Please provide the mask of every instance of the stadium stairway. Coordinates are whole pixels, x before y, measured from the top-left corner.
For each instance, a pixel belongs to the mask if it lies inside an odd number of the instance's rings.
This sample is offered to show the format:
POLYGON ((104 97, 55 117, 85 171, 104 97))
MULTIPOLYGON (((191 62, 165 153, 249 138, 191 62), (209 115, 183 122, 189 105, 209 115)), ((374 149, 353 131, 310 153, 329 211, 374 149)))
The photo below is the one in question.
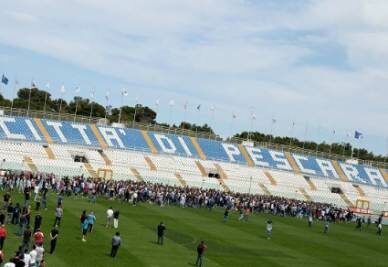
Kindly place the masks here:
POLYGON ((301 172, 301 171, 295 160, 291 154, 291 153, 286 151, 285 153, 284 151, 284 154, 286 158, 290 164, 293 170, 296 174, 300 174, 301 172))
POLYGON ((139 171, 135 168, 130 168, 131 171, 137 180, 141 182, 145 180, 143 178, 140 174, 139 171))
POLYGON ((363 189, 358 185, 353 184, 353 186, 357 192, 360 197, 366 197, 366 195, 363 189))
POLYGON ((272 195, 270 191, 268 189, 263 183, 259 183, 260 188, 261 188, 265 195, 272 195))
POLYGON ((387 182, 388 182, 388 170, 385 170, 381 168, 379 168, 380 171, 383 176, 384 180, 387 182))
POLYGON ((245 148, 242 144, 239 144, 238 146, 240 151, 244 158, 247 163, 247 164, 249 167, 253 167, 254 165, 253 161, 252 160, 248 154, 248 153, 245 148))
POLYGON ((312 198, 307 192, 304 188, 299 188, 299 190, 305 198, 307 201, 312 202, 313 200, 312 198))
POLYGON ((157 171, 157 168, 155 164, 150 157, 146 156, 144 156, 144 158, 148 166, 151 171, 157 171))
POLYGON ((106 153, 102 150, 98 150, 99 153, 104 161, 106 166, 112 166, 112 162, 106 153))
POLYGON ((315 184, 313 183, 309 177, 305 177, 304 175, 304 178, 308 184, 310 188, 310 190, 315 191, 317 190, 317 188, 315 184))
POLYGON ((338 174, 340 178, 341 181, 348 182, 348 179, 340 166, 338 162, 339 161, 333 160, 331 161, 335 170, 338 174))
POLYGON ((141 130, 141 133, 149 148, 152 154, 157 154, 158 152, 154 144, 149 136, 147 131, 143 130, 141 130))
POLYGON ((345 193, 341 193, 339 194, 342 199, 346 204, 348 207, 354 207, 354 205, 346 195, 345 193))
POLYGON ((206 157, 202 149, 198 143, 197 138, 193 137, 190 137, 190 139, 195 149, 201 160, 206 160, 206 157))
POLYGON ((269 171, 264 171, 265 176, 267 177, 271 184, 272 185, 276 186, 277 184, 277 182, 269 171))
POLYGON ((218 180, 220 184, 220 185, 223 189, 225 192, 229 192, 230 190, 231 189, 227 186, 222 178, 219 178, 218 180))
POLYGON ((200 172, 203 177, 207 177, 208 175, 205 168, 200 161, 195 161, 196 165, 198 168, 200 172))
POLYGON ((180 174, 176 172, 175 175, 175 176, 181 185, 181 186, 185 187, 187 186, 187 182, 185 181, 181 175, 182 174, 180 174))
POLYGON ((88 162, 84 162, 84 166, 86 170, 87 170, 91 177, 96 178, 98 178, 98 176, 97 172, 93 169, 92 165, 88 162))
POLYGON ((42 119, 36 118, 34 120, 37 126, 43 135, 48 145, 49 144, 53 144, 53 143, 52 139, 47 130, 44 126, 41 120, 42 119))
POLYGON ((217 171, 220 176, 220 178, 224 180, 227 179, 228 179, 228 177, 223 168, 222 168, 220 164, 216 163, 214 163, 214 165, 217 171))
POLYGON ((32 172, 36 173, 38 171, 37 167, 34 163, 31 157, 27 156, 24 156, 24 160, 23 158, 24 163, 28 166, 31 171, 32 172))
POLYGON ((48 159, 53 160, 57 159, 56 158, 55 155, 53 151, 49 146, 45 145, 43 146, 48 158, 48 159))
POLYGON ((100 146, 103 150, 107 148, 108 148, 108 146, 104 139, 97 128, 98 127, 94 124, 92 124, 91 123, 90 128, 95 136, 100 146))

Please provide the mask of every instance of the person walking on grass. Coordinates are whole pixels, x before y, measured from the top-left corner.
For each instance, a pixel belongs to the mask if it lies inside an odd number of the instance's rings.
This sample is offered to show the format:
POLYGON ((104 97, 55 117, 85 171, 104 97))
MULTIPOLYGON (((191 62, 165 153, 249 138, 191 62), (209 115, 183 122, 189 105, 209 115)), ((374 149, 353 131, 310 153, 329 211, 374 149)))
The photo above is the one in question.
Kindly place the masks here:
POLYGON ((202 267, 203 265, 204 254, 207 248, 207 246, 206 246, 204 241, 201 241, 199 245, 197 247, 197 257, 195 266, 198 267, 202 267))
POLYGON ((7 231, 4 224, 0 226, 0 250, 3 250, 4 242, 7 237, 7 231))
POLYGON ((268 220, 267 222, 266 229, 267 234, 267 238, 269 241, 272 237, 272 233, 273 227, 272 220, 268 220))
POLYGON ((27 227, 23 234, 22 243, 22 249, 29 249, 31 237, 32 237, 32 232, 30 226, 27 226, 27 227))
POLYGON ((35 244, 38 248, 38 246, 42 246, 44 242, 44 236, 43 231, 42 233, 40 229, 36 229, 38 230, 34 233, 34 236, 33 234, 35 244))
POLYGON ((53 253, 55 250, 58 237, 59 233, 58 228, 58 226, 56 226, 51 230, 50 235, 50 240, 51 238, 50 245, 50 254, 54 254, 53 253))
POLYGON ((117 232, 116 233, 112 238, 112 246, 110 256, 114 258, 115 257, 116 257, 118 250, 121 245, 121 239, 120 234, 121 233, 117 232))
POLYGON ((55 211, 55 219, 53 227, 54 226, 60 226, 63 215, 63 211, 61 203, 60 205, 59 203, 55 211))
POLYGON ((93 230, 94 225, 96 221, 96 216, 95 216, 93 211, 91 211, 87 217, 86 221, 87 221, 89 228, 89 229, 90 234, 93 230))
POLYGON ((113 218, 114 212, 111 206, 106 212, 106 217, 107 215, 106 222, 106 228, 111 228, 113 225, 113 218))
POLYGON ((82 241, 85 242, 86 242, 87 233, 88 233, 90 225, 89 227, 89 220, 86 218, 82 224, 82 241))
POLYGON ((34 225, 34 232, 35 234, 36 230, 40 228, 42 223, 42 217, 39 213, 35 216, 34 225))
POLYGON ((115 229, 118 229, 119 223, 119 217, 120 213, 119 210, 115 210, 117 211, 114 211, 113 218, 113 225, 115 229))
POLYGON ((161 223, 157 226, 157 244, 163 245, 164 243, 164 235, 166 228, 163 222, 159 222, 161 223))
POLYGON ((223 222, 226 223, 228 221, 229 217, 229 208, 226 208, 224 214, 223 218, 223 222))

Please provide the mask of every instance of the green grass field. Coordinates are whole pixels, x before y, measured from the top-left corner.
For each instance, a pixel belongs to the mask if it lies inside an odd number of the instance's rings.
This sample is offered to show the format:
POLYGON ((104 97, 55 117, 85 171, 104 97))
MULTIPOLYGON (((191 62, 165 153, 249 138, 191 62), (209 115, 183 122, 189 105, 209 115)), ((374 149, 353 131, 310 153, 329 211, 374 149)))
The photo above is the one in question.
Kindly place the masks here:
MULTIPOLYGON (((194 266, 196 244, 203 239, 209 247, 205 257, 205 267, 218 266, 288 266, 315 266, 388 266, 388 238, 375 236, 375 226, 360 232, 354 230, 354 224, 346 225, 342 224, 332 225, 328 236, 322 235, 323 225, 317 222, 312 229, 308 229, 306 221, 292 218, 271 217, 274 223, 273 240, 267 240, 265 234, 265 222, 271 216, 263 214, 251 216, 248 222, 238 222, 236 213, 231 214, 229 223, 221 223, 223 210, 216 209, 211 212, 204 209, 199 209, 172 207, 160 207, 149 204, 141 204, 135 207, 115 201, 100 200, 94 205, 89 203, 84 199, 64 198, 64 217, 55 254, 45 256, 47 266, 63 267, 110 266, 145 266, 149 267, 168 266, 173 267, 194 266), (121 211, 119 230, 123 239, 123 244, 115 260, 109 257, 111 237, 116 230, 105 228, 105 211, 110 206, 121 211), (98 220, 95 230, 88 238, 86 243, 81 242, 79 219, 82 209, 95 211, 98 220), (167 227, 165 243, 163 247, 156 245, 155 227, 160 221, 164 221, 167 227)), ((14 234, 17 228, 8 225, 9 237, 5 242, 5 251, 7 259, 15 252, 21 240, 14 234)), ((57 198, 51 194, 48 211, 43 211, 43 229, 46 236, 46 241, 54 218, 54 204, 57 198)), ((50 245, 47 241, 45 247, 47 251, 50 245)), ((21 196, 14 194, 13 199, 21 196)))

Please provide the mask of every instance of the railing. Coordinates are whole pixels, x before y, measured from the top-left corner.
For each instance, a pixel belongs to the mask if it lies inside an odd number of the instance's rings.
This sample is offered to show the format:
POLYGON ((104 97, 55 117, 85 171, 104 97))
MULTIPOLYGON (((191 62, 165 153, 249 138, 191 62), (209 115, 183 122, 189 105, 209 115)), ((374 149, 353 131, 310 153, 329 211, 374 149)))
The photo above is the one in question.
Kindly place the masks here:
MULTIPOLYGON (((49 112, 41 110, 33 110, 19 109, 7 107, 0 107, 5 116, 20 116, 38 118, 42 118, 52 120, 56 120, 71 121, 81 123, 104 123, 104 118, 94 117, 88 117, 79 115, 64 113, 59 114, 58 112, 49 112)), ((135 122, 126 122, 128 123, 123 123, 125 127, 143 130, 159 132, 170 134, 185 135, 200 138, 204 138, 219 141, 225 141, 220 136, 210 133, 200 132, 184 129, 167 127, 154 124, 146 124, 135 122)), ((341 155, 310 150, 301 148, 294 146, 277 144, 269 142, 254 142, 255 146, 301 154, 323 158, 344 161, 351 159, 351 158, 341 155)), ((388 162, 384 162, 361 160, 358 159, 359 164, 378 167, 381 168, 388 169, 388 162)), ((239 144, 248 140, 239 138, 229 138, 228 142, 239 144)))

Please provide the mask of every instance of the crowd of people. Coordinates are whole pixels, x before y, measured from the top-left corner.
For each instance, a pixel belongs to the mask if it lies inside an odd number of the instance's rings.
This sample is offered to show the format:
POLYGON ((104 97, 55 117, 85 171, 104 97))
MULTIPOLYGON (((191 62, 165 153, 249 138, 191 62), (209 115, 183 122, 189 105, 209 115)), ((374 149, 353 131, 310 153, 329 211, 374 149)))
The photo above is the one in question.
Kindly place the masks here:
MULTIPOLYGON (((70 196, 81 196, 86 198, 94 204, 100 196, 135 205, 144 202, 149 202, 160 206, 171 205, 195 208, 205 208, 211 211, 215 206, 225 209, 223 223, 228 222, 230 210, 239 213, 238 220, 247 221, 251 213, 269 213, 274 215, 307 218, 310 227, 315 219, 325 221, 325 233, 328 232, 329 224, 339 221, 350 222, 356 217, 350 209, 340 208, 330 204, 309 202, 305 201, 274 196, 245 194, 233 192, 228 192, 211 189, 183 187, 128 180, 124 181, 94 179, 81 176, 73 177, 58 178, 54 174, 7 171, 0 174, 0 188, 3 192, 3 205, 0 214, 0 261, 4 260, 3 248, 4 242, 7 237, 6 224, 13 224, 19 227, 18 235, 21 236, 21 244, 16 254, 9 262, 15 264, 10 266, 45 266, 43 245, 44 235, 41 231, 42 217, 39 211, 47 208, 48 191, 57 192, 57 199, 54 218, 53 228, 50 233, 50 253, 54 253, 61 223, 63 214, 63 198, 70 196), (23 203, 13 203, 11 194, 15 191, 22 193, 24 197, 23 203), (33 227, 31 229, 31 211, 33 207, 36 211, 33 227)), ((92 233, 96 220, 93 210, 89 212, 83 211, 80 217, 80 226, 82 234, 82 241, 86 242, 88 233, 92 233)), ((120 212, 109 207, 106 212, 106 227, 118 228, 120 212)), ((121 242, 120 232, 116 232, 112 239, 112 247, 111 256, 115 257, 121 242)), ((162 222, 157 227, 157 243, 163 245, 165 226, 162 222)), ((198 247, 198 254, 197 265, 201 266, 206 245, 202 242, 198 247)), ((272 221, 268 221, 266 227, 268 238, 272 238, 272 221)), ((380 216, 377 229, 380 236, 382 232, 381 216, 380 216)), ((360 218, 357 222, 357 228, 360 224, 365 220, 360 218)))

